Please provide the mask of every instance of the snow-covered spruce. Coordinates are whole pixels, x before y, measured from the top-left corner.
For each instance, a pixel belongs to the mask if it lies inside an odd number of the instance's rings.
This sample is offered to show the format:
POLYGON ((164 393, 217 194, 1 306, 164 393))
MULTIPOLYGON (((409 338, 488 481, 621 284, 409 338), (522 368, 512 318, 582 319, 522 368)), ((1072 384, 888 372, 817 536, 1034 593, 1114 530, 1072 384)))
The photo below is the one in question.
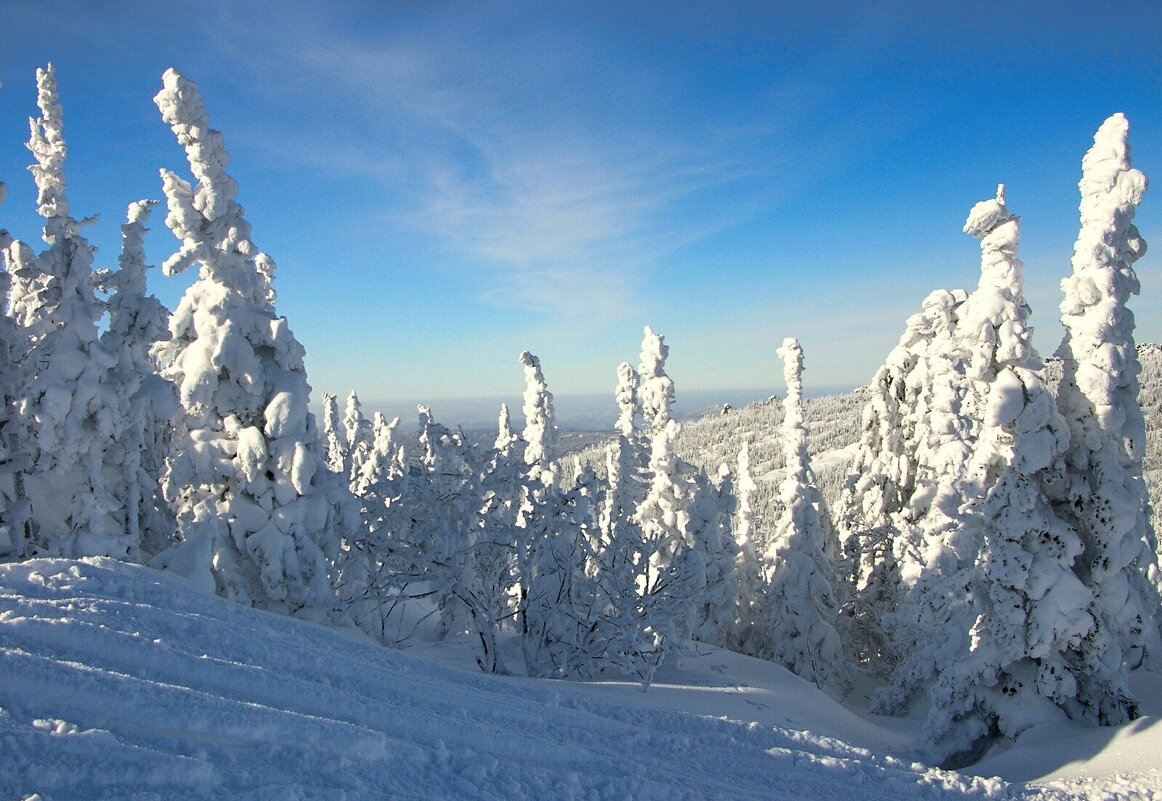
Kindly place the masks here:
POLYGON ((163 265, 164 273, 172 275, 199 264, 199 279, 188 288, 170 321, 171 339, 156 346, 163 375, 177 385, 182 411, 163 481, 163 491, 177 514, 181 542, 154 558, 154 564, 189 576, 205 588, 245 604, 287 612, 329 609, 334 600, 329 573, 343 534, 340 528, 344 488, 324 466, 313 416, 309 411, 303 349, 272 305, 272 260, 261 256, 250 238, 250 227, 235 199, 237 185, 224 170, 228 162, 221 133, 211 128, 197 88, 173 69, 167 71, 155 102, 186 153, 196 187, 169 170, 161 171, 168 207, 166 223, 182 245, 163 265))
POLYGON ((526 423, 523 433, 525 466, 521 477, 522 495, 517 524, 517 566, 520 585, 519 618, 526 669, 531 676, 569 675, 578 671, 578 656, 569 653, 568 644, 575 614, 570 604, 576 595, 572 582, 581 574, 579 533, 571 518, 563 513, 564 499, 554 482, 558 473, 557 452, 559 439, 552 394, 549 390, 538 357, 526 351, 519 356, 525 379, 523 410, 526 423))
MULTIPOLYGON (((1143 480, 1144 421, 1138 401, 1140 364, 1134 342, 1134 317, 1126 303, 1141 290, 1133 265, 1145 252, 1145 243, 1131 220, 1148 184, 1144 174, 1131 166, 1127 119, 1117 113, 1102 123, 1082 161, 1080 227, 1072 259, 1072 274, 1061 282, 1064 297, 1060 307, 1066 334, 1058 352, 1063 364, 1063 376, 1058 392, 1058 406, 1071 431, 1067 479, 1057 491, 1058 508, 1080 530, 1085 548, 1078 572, 1095 593, 1100 626, 1111 635, 1121 654, 1111 653, 1108 661, 1140 665, 1146 650, 1158 651, 1156 572, 1156 539, 1149 522, 1147 493, 1143 480)), ((1132 711, 1118 698, 1105 700, 1103 718, 1116 723, 1132 711)))
POLYGON ((373 436, 371 424, 363 413, 361 402, 356 391, 352 390, 347 399, 342 420, 346 450, 343 473, 353 491, 364 462, 370 457, 373 444, 373 436))
POLYGON ((346 475, 346 465, 349 460, 349 451, 345 429, 339 422, 337 399, 333 393, 323 393, 321 401, 322 411, 322 427, 323 445, 328 469, 339 475, 346 475))
POLYGON ((114 447, 108 451, 108 476, 113 493, 124 501, 126 533, 135 546, 131 557, 149 558, 169 545, 175 528, 174 516, 162 496, 158 480, 164 468, 178 406, 174 385, 160 376, 151 351, 157 342, 169 339, 169 312, 155 296, 146 294, 146 270, 144 246, 145 224, 156 201, 137 201, 128 206, 127 222, 121 226, 122 246, 117 272, 101 270, 95 274, 99 288, 112 294, 108 302, 108 327, 100 341, 118 358, 112 372, 114 385, 127 402, 127 414, 114 447))
POLYGON ((62 133, 63 116, 53 66, 37 71, 39 118, 31 120, 29 147, 37 161, 31 168, 38 191, 38 210, 44 221, 43 238, 50 248, 36 256, 24 243, 11 242, 5 254, 12 281, 9 310, 29 339, 26 352, 22 353, 18 411, 21 447, 27 460, 21 482, 30 507, 21 542, 13 544, 13 557, 47 554, 67 556, 105 555, 126 559, 136 554, 137 542, 127 529, 124 503, 113 495, 106 474, 107 463, 122 465, 124 458, 107 444, 121 440, 130 400, 117 389, 112 371, 118 358, 100 342, 97 324, 105 308, 95 295, 92 269, 93 249, 79 229, 90 220, 78 221, 70 215, 64 170, 67 149, 62 133))
MULTIPOLYGON (((645 326, 641 349, 637 395, 639 409, 646 426, 648 435, 652 437, 665 428, 671 417, 671 409, 675 401, 674 381, 664 371, 669 351, 663 336, 656 334, 650 326, 645 326)), ((633 375, 624 375, 619 369, 619 379, 623 379, 619 386, 618 398, 620 407, 624 410, 623 394, 627 394, 633 375)), ((624 422, 619 419, 619 427, 624 427, 624 422)))
POLYGON ((752 475, 750 464, 749 443, 744 442, 738 454, 734 479, 732 487, 733 507, 732 535, 737 551, 734 567, 734 580, 737 585, 736 607, 733 622, 721 635, 725 646, 741 653, 751 653, 755 647, 755 623, 764 584, 761 565, 753 541, 755 525, 754 511, 751 499, 757 487, 752 475))
POLYGON ((927 440, 932 402, 931 370, 946 364, 939 358, 955 331, 957 313, 967 294, 937 289, 924 299, 921 311, 908 318, 905 330, 869 385, 869 398, 862 412, 859 445, 841 491, 836 521, 842 546, 841 577, 848 587, 838 623, 848 653, 859 667, 884 676, 893 669, 898 659, 884 623, 896 608, 904 581, 914 582, 921 563, 918 543, 904 536, 915 531, 910 523, 916 492, 931 484, 932 477, 925 473, 918 457, 927 440))
POLYGON ((787 392, 782 433, 785 452, 784 477, 780 487, 785 509, 766 557, 767 587, 758 624, 761 640, 759 655, 777 662, 819 686, 826 682, 843 658, 841 643, 835 625, 839 606, 833 565, 834 545, 826 509, 810 468, 805 426, 802 421, 802 384, 803 352, 796 338, 786 338, 777 353, 783 361, 787 392))
POLYGON ((1018 249, 1019 223, 1006 206, 1003 185, 995 198, 975 205, 963 230, 981 240, 982 263, 980 284, 966 305, 963 324, 976 346, 967 364, 978 391, 973 393, 981 426, 966 481, 964 523, 980 546, 979 555, 957 575, 956 586, 967 586, 976 618, 967 637, 968 649, 937 668, 941 671, 930 692, 932 703, 924 731, 935 758, 942 760, 957 754, 975 755, 986 740, 998 734, 1011 738, 1033 724, 1071 715, 1098 718, 1093 698, 1125 695, 1124 675, 1107 669, 1092 644, 1102 636, 1092 615, 1092 595, 1072 570, 1082 546, 1076 531, 1054 511, 1046 487, 1057 474, 1068 439, 1067 429, 1040 377, 1041 361, 1032 347, 1018 249))
MULTIPOLYGON (((0 309, 0 560, 17 558, 23 549, 27 505, 23 487, 23 449, 20 437, 20 423, 17 413, 17 394, 20 384, 20 362, 27 347, 26 334, 16 326, 7 312, 7 302, 0 309)), ((6 230, 0 229, 0 248, 6 267, 0 273, 0 298, 7 299, 11 283, 7 266, 9 249, 13 243, 6 230)), ((0 203, 5 199, 5 187, 0 183, 0 203)))

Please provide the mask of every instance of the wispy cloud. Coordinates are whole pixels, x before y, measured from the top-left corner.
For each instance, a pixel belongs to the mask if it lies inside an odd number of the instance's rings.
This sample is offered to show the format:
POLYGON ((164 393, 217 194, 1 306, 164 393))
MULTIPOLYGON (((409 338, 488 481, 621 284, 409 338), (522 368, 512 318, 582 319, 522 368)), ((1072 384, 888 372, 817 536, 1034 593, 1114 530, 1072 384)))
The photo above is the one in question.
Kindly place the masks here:
POLYGON ((296 29, 297 87, 311 106, 323 101, 329 110, 314 113, 330 125, 305 127, 277 146, 314 168, 342 169, 382 183, 386 190, 383 214, 438 243, 464 266, 487 271, 485 301, 548 314, 617 316, 640 301, 642 271, 669 253, 731 224, 742 208, 727 198, 690 213, 688 200, 755 176, 754 162, 745 156, 764 135, 761 129, 728 122, 719 127, 685 121, 653 93, 655 77, 607 62, 590 75, 586 65, 605 57, 582 38, 568 32, 526 27, 498 38, 480 30, 499 22, 475 18, 442 25, 428 20, 423 28, 370 41, 320 25, 296 29))

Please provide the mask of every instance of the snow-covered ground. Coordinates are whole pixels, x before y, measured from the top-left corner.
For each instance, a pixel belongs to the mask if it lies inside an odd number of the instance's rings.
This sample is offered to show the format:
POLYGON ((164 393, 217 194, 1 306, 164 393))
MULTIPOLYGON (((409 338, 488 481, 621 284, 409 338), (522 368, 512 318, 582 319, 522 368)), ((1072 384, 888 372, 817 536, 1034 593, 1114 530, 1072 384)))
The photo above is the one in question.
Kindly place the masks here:
POLYGON ((0 799, 192 798, 333 799, 763 799, 1162 798, 1162 733, 1156 725, 1162 705, 1159 676, 1136 676, 1148 716, 1119 729, 1091 730, 1060 726, 1028 732, 1017 745, 977 767, 1011 781, 924 769, 907 761, 911 722, 865 720, 777 666, 707 647, 662 674, 649 692, 623 682, 568 683, 485 676, 468 667, 467 648, 426 642, 404 651, 386 649, 335 629, 252 610, 198 593, 172 576, 107 560, 37 560, 0 566, 0 799))

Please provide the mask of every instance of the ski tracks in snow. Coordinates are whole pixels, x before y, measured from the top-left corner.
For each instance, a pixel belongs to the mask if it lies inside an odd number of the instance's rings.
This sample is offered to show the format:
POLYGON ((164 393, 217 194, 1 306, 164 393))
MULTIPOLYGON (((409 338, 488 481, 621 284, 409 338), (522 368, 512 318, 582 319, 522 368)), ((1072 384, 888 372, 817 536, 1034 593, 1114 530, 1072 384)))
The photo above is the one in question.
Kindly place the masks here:
POLYGON ((148 569, 104 560, 35 560, 0 569, 0 799, 23 798, 38 792, 44 801, 99 798, 554 799, 586 801, 778 798, 974 799, 1095 797, 1085 787, 1038 789, 923 768, 807 732, 670 711, 632 708, 588 697, 585 685, 466 673, 386 649, 332 629, 244 608, 194 592, 177 580, 148 569))

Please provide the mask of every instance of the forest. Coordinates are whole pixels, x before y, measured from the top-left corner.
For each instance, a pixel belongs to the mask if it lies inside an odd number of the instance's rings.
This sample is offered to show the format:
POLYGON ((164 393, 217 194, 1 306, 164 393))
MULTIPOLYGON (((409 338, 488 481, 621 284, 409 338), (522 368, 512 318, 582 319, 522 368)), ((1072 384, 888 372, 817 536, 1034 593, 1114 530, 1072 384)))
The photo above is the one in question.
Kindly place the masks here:
POLYGON ((616 365, 617 418, 607 444, 567 459, 561 453, 552 395, 541 360, 522 352, 524 430, 516 432, 502 406, 494 441, 482 443, 418 407, 419 447, 406 448, 398 419, 365 415, 358 396, 323 395, 321 422, 312 414, 303 347, 276 311, 275 261, 252 241, 221 133, 213 128, 195 84, 170 69, 154 102, 186 155, 189 176, 161 169, 166 225, 178 242, 160 269, 167 276, 197 269, 197 278, 172 312, 147 291, 144 233, 158 200, 129 202, 117 270, 94 269, 94 253, 68 203, 62 112, 52 65, 37 73, 38 108, 28 144, 46 248, 38 251, 4 231, 0 347, 0 559, 109 557, 170 572, 232 602, 362 632, 390 646, 405 643, 421 625, 434 624, 442 637, 470 636, 481 671, 563 679, 629 675, 648 688, 660 666, 701 642, 776 662, 838 698, 870 691, 873 712, 896 715, 926 704, 922 749, 931 763, 956 767, 976 761, 990 744, 1048 719, 1115 725, 1139 716, 1128 674, 1160 659, 1158 551, 1144 473, 1146 425, 1139 401, 1141 363, 1128 301, 1140 290, 1133 266, 1146 250, 1133 221, 1147 178, 1131 166, 1126 117, 1115 113, 1102 124, 1082 162, 1079 229, 1060 307, 1066 338, 1048 363, 1033 349, 1019 253, 1020 218, 1008 208, 1004 186, 969 210, 963 232, 980 241, 980 280, 974 289, 931 292, 865 390, 851 462, 827 467, 840 476, 834 497, 826 496, 812 464, 802 393, 803 349, 793 337, 778 346, 786 389, 777 423, 780 464, 774 481, 756 480, 745 436, 726 435, 719 467, 698 456, 710 446, 683 442, 664 337, 646 325, 637 364, 616 365), (522 665, 505 662, 501 640, 519 638, 522 665))

